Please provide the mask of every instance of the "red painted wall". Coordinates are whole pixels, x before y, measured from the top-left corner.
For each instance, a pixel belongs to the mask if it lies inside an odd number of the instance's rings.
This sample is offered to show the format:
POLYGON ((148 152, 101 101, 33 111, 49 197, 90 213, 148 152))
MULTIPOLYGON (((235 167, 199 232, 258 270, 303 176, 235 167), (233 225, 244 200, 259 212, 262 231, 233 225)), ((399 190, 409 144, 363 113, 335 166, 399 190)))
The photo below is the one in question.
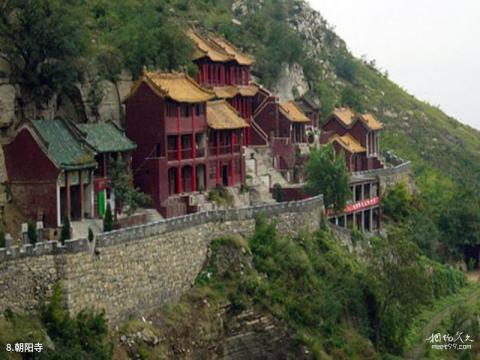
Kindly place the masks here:
POLYGON ((15 138, 10 144, 3 146, 7 173, 13 200, 23 214, 29 219, 36 220, 39 213, 44 213, 45 227, 57 227, 56 184, 60 172, 47 156, 43 152, 29 131, 24 128, 15 138))

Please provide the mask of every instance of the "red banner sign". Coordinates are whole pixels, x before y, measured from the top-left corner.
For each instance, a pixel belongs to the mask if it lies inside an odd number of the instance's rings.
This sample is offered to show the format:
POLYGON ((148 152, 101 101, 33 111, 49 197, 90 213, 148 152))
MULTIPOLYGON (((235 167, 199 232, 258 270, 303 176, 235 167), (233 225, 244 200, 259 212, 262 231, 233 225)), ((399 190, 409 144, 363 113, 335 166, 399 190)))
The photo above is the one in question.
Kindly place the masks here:
POLYGON ((365 200, 352 204, 346 206, 345 211, 347 213, 353 212, 377 205, 380 203, 379 198, 380 197, 373 197, 375 198, 365 200))
POLYGON ((379 205, 380 201, 380 197, 375 197, 371 199, 368 199, 351 204, 347 205, 342 213, 335 214, 335 212, 331 209, 327 209, 326 212, 328 216, 339 215, 339 214, 350 213, 365 209, 374 206, 379 205))
POLYGON ((99 192, 104 190, 108 187, 109 179, 105 178, 96 178, 94 181, 94 188, 95 192, 99 192))

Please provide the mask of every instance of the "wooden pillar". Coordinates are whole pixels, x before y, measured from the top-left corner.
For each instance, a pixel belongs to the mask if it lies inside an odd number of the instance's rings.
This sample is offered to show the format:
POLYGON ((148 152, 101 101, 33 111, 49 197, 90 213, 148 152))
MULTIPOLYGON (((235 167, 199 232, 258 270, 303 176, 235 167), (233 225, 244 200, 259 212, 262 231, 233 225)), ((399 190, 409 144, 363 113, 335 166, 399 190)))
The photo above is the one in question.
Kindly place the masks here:
POLYGON ((192 192, 195 192, 197 187, 196 180, 196 165, 194 164, 192 164, 192 177, 191 181, 192 187, 192 192))
POLYGON ((103 153, 102 156, 102 163, 103 161, 102 168, 102 174, 105 179, 107 176, 107 158, 106 153, 103 153))
POLYGON ((180 104, 177 104, 177 144, 177 160, 180 161, 181 159, 181 148, 180 129, 180 104))
POLYGON ((220 133, 217 129, 216 134, 216 154, 217 158, 216 177, 216 184, 219 185, 220 183, 220 167, 219 152, 220 142, 219 133, 220 133))
POLYGON ((71 220, 71 203, 70 188, 70 184, 68 172, 65 172, 65 197, 66 209, 66 213, 65 215, 69 218, 67 219, 71 220))
POLYGON ((181 168, 179 165, 177 168, 177 191, 178 193, 182 193, 183 192, 182 179, 181 168))
POLYGON ((80 203, 80 217, 82 221, 84 218, 84 191, 82 175, 82 170, 79 170, 79 177, 80 203))
POLYGON ((196 110, 196 106, 202 106, 199 104, 195 105, 193 105, 192 118, 192 152, 191 150, 192 159, 195 159, 196 157, 196 145, 195 122, 196 110))

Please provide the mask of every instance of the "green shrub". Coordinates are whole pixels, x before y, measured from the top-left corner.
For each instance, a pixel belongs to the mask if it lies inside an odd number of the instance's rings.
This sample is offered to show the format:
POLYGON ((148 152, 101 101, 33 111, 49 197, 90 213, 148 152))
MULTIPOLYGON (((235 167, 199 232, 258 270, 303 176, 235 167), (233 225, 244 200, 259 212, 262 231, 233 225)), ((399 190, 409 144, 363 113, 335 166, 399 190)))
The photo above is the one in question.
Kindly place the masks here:
POLYGON ((71 235, 71 229, 70 220, 66 213, 64 219, 63 225, 61 233, 61 241, 63 245, 65 241, 65 240, 69 240, 71 235))
POLYGON ((112 212, 110 204, 107 204, 107 207, 105 215, 103 221, 103 231, 105 232, 109 232, 113 230, 114 228, 114 221, 112 212))
POLYGON ((6 237, 5 231, 3 225, 0 225, 0 248, 4 248, 6 245, 6 241, 5 237, 6 237))
POLYGON ((360 93, 355 90, 352 86, 346 86, 342 91, 340 95, 340 101, 342 106, 348 107, 352 109, 357 112, 362 112, 364 111, 364 107, 362 102, 360 93))
POLYGON ((29 221, 28 224, 28 232, 27 234, 30 242, 33 246, 37 241, 38 237, 38 235, 35 222, 31 221, 29 221))
POLYGON ((413 210, 412 203, 412 197, 405 183, 399 183, 391 187, 390 187, 382 198, 382 211, 383 215, 397 222, 405 219, 411 214, 413 210))
POLYGON ((282 187, 280 184, 276 183, 273 186, 273 198, 278 202, 283 202, 283 196, 282 187))
POLYGON ((104 360, 111 359, 113 346, 107 339, 108 331, 107 322, 103 312, 99 313, 89 310, 81 310, 73 319, 63 305, 63 292, 61 287, 58 283, 54 289, 52 296, 42 305, 41 312, 41 318, 49 336, 56 346, 53 354, 47 350, 45 355, 48 359, 50 355, 54 359, 95 359, 104 360))
POLYGON ((88 231, 88 239, 90 243, 93 242, 95 236, 94 235, 93 231, 89 226, 88 231))
POLYGON ((336 74, 343 79, 353 84, 356 80, 358 72, 358 65, 355 61, 352 56, 345 54, 338 53, 334 60, 334 65, 336 74))
POLYGON ((229 206, 233 204, 234 200, 233 196, 232 195, 228 190, 227 188, 221 186, 217 186, 216 188, 209 191, 207 196, 207 200, 215 203, 216 205, 221 206, 229 206))

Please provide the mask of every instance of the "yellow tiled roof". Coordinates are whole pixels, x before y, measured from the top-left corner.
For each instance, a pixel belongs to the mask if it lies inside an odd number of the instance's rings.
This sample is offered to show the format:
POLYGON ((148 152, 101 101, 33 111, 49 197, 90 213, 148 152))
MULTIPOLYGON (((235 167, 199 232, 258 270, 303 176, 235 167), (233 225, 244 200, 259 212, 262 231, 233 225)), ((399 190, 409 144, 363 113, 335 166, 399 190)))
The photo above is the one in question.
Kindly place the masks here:
POLYGON ((351 109, 347 108, 337 108, 333 111, 332 115, 336 116, 338 119, 348 127, 353 124, 353 123, 355 119, 355 115, 351 109))
POLYGON ((170 73, 150 72, 145 72, 141 78, 134 84, 130 93, 125 99, 124 102, 132 95, 134 94, 142 83, 146 83, 158 95, 162 97, 168 97, 177 102, 192 103, 205 102, 214 98, 215 96, 214 92, 202 87, 186 74, 174 72, 170 73))
POLYGON ((248 123, 238 115, 237 111, 225 100, 223 99, 221 100, 211 101, 207 103, 207 123, 209 127, 215 129, 219 130, 226 129, 237 129, 242 128, 249 127, 248 123))
POLYGON ((306 122, 310 122, 310 120, 302 111, 293 101, 288 101, 288 102, 280 104, 281 109, 286 113, 287 117, 293 122, 299 122, 303 123, 306 122))
POLYGON ((255 62, 254 58, 249 55, 243 53, 237 48, 225 39, 217 36, 213 36, 215 37, 211 37, 212 41, 216 43, 219 46, 224 49, 225 52, 234 57, 237 62, 242 65, 251 65, 255 62))
POLYGON ((329 143, 336 142, 338 143, 344 148, 348 151, 352 153, 358 153, 365 152, 366 150, 358 141, 349 134, 346 134, 342 136, 336 134, 330 138, 329 143))
POLYGON ((255 96, 259 90, 258 86, 251 84, 253 85, 230 85, 219 87, 214 87, 213 90, 215 93, 216 97, 221 98, 232 98, 237 95, 248 96, 255 96))
POLYGON ((223 48, 204 37, 197 32, 192 30, 187 31, 187 36, 195 43, 194 60, 199 59, 203 57, 207 57, 216 62, 226 62, 231 61, 235 58, 226 52, 223 48))
POLYGON ((369 113, 365 113, 367 114, 362 114, 360 117, 362 121, 366 124, 369 129, 374 130, 378 130, 383 129, 384 125, 378 120, 376 118, 373 114, 369 113))

